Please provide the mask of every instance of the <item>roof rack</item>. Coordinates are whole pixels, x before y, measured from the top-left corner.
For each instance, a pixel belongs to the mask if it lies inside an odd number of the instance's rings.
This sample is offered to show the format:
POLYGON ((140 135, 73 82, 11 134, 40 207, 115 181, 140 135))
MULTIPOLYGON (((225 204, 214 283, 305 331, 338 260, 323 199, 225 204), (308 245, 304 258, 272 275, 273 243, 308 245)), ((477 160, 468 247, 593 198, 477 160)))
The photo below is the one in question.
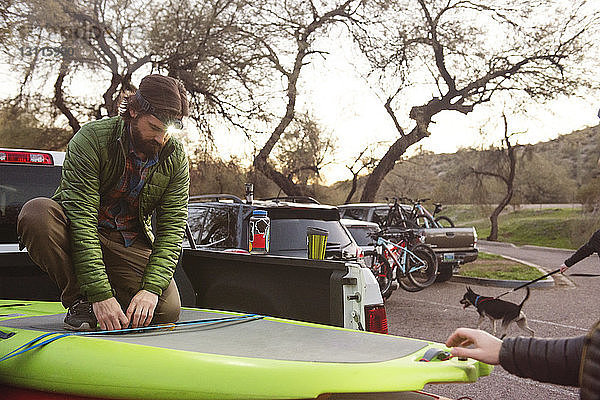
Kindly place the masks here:
POLYGON ((243 201, 238 197, 234 195, 228 194, 206 194, 202 195, 191 196, 189 199, 190 203, 191 202, 195 200, 210 200, 212 199, 217 201, 224 200, 231 200, 235 203, 243 203, 243 201))
POLYGON ((285 197, 277 197, 261 199, 261 200, 266 201, 274 201, 276 202, 281 201, 297 203, 319 204, 321 204, 320 202, 313 198, 308 196, 289 196, 285 197))

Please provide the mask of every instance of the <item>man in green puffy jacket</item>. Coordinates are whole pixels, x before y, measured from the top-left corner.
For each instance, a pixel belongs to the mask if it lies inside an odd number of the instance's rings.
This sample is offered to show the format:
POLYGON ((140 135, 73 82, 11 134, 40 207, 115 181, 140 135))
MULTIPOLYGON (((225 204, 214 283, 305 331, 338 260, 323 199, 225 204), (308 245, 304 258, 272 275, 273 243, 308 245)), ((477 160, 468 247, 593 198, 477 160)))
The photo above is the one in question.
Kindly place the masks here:
POLYGON ((143 78, 136 93, 124 98, 119 116, 91 122, 83 126, 69 142, 63 167, 61 183, 52 199, 42 198, 33 199, 25 204, 18 218, 17 230, 33 261, 49 274, 61 290, 61 301, 68 310, 64 322, 65 328, 73 330, 95 330, 98 324, 104 331, 129 327, 137 328, 154 323, 174 322, 179 318, 180 300, 173 276, 180 252, 186 223, 189 192, 189 177, 188 162, 183 147, 171 134, 172 129, 181 128, 181 118, 188 115, 187 93, 180 82, 172 78, 159 75, 150 75, 143 78), (150 223, 154 212, 156 216, 155 236, 150 223))

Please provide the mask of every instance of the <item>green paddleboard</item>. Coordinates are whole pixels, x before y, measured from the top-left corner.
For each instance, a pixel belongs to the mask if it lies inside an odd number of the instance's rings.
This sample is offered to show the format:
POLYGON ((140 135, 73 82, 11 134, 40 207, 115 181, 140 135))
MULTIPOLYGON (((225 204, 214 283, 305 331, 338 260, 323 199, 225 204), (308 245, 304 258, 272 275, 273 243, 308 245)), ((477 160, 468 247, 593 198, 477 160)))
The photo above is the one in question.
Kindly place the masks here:
MULTIPOLYGON (((202 323, 208 319, 236 317, 243 314, 209 310, 183 309, 180 321, 196 321, 187 326, 133 333, 105 335, 67 336, 0 362, 0 385, 55 393, 115 399, 308 399, 331 393, 372 393, 413 391, 422 389, 425 384, 435 382, 472 382, 490 373, 491 367, 473 360, 419 361, 429 348, 444 348, 443 345, 418 340, 274 318, 245 318, 215 323, 202 323)), ((0 332, 15 334, 0 341, 0 358, 47 332, 65 333, 62 326, 65 311, 60 303, 48 302, 0 300, 0 332)))

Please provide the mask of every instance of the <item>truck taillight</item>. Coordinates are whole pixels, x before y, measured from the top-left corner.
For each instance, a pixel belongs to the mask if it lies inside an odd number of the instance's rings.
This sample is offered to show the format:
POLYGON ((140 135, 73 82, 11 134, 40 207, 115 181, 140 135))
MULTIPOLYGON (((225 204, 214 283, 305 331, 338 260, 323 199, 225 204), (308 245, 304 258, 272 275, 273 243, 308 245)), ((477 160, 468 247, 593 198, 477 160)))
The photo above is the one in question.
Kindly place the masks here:
POLYGON ((53 159, 51 154, 45 153, 32 152, 16 151, 8 151, 4 150, 0 152, 0 162, 14 163, 35 164, 53 165, 53 159))
POLYGON ((376 305, 372 306, 366 306, 365 309, 366 331, 385 334, 389 333, 388 332, 388 325, 386 311, 384 305, 376 305))

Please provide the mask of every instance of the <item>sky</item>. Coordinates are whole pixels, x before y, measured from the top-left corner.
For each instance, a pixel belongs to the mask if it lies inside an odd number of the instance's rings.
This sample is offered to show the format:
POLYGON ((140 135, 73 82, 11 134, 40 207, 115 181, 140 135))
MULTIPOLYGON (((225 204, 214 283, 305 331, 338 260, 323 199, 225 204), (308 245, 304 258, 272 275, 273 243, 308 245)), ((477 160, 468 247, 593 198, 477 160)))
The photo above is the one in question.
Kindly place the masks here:
MULTIPOLYGON (((415 153, 418 147, 437 153, 453 153, 462 148, 482 148, 500 144, 503 137, 503 124, 501 118, 503 110, 507 110, 509 132, 521 132, 515 137, 518 144, 528 144, 551 140, 561 135, 599 124, 598 111, 600 107, 600 91, 591 94, 569 97, 560 97, 545 104, 529 101, 526 106, 526 116, 510 113, 510 100, 504 100, 480 106, 466 116, 458 112, 444 111, 435 116, 429 130, 431 135, 409 148, 407 156, 415 153)), ((378 148, 380 157, 399 136, 390 117, 384 109, 383 102, 361 76, 361 64, 354 68, 349 68, 360 56, 358 50, 345 47, 328 48, 330 53, 326 61, 327 68, 323 68, 317 63, 308 65, 303 83, 304 97, 308 101, 303 105, 314 113, 326 128, 332 129, 340 147, 335 157, 341 160, 356 157, 369 141, 373 143, 383 142, 378 148)), ((407 107, 423 104, 436 94, 426 87, 418 87, 404 97, 408 98, 407 107)), ((329 167, 324 173, 329 183, 353 177, 343 165, 329 167)), ((402 113, 396 113, 400 119, 402 113)))
MULTIPOLYGON (((367 142, 383 142, 379 151, 384 152, 390 144, 398 138, 398 134, 381 101, 360 78, 343 77, 332 70, 325 74, 315 74, 308 95, 313 103, 313 111, 326 128, 332 129, 339 141, 338 158, 351 158, 359 154, 367 142)), ((546 104, 530 103, 527 107, 527 117, 508 115, 509 132, 523 132, 516 137, 519 144, 537 143, 550 140, 573 131, 596 125, 600 122, 597 115, 600 107, 600 96, 584 98, 574 97, 557 99, 546 104)), ((434 124, 430 125, 431 136, 422 140, 411 148, 413 153, 418 146, 435 153, 453 153, 462 148, 485 148, 492 144, 498 145, 503 136, 503 126, 500 119, 502 112, 502 104, 482 106, 466 116, 457 112, 445 111, 434 118, 434 124)), ((324 172, 329 182, 352 177, 345 168, 335 167, 324 172)))
MULTIPOLYGON (((389 116, 384 109, 382 103, 358 71, 362 66, 350 67, 357 58, 356 50, 339 45, 331 49, 325 61, 316 61, 305 66, 302 73, 296 112, 310 111, 326 131, 337 138, 337 148, 333 156, 334 162, 323 170, 322 177, 325 184, 353 177, 346 167, 369 143, 382 143, 376 147, 376 155, 382 156, 390 145, 397 139, 398 134, 389 116)), ((597 112, 600 107, 600 95, 587 97, 560 98, 545 104, 531 103, 527 105, 527 117, 509 115, 509 129, 513 132, 522 132, 517 138, 519 144, 534 143, 553 139, 560 135, 598 124, 597 112)), ((437 153, 451 153, 466 147, 480 148, 499 143, 503 133, 500 121, 503 103, 478 107, 467 116, 455 112, 445 111, 436 116, 430 127, 431 136, 422 140, 410 149, 407 155, 414 154, 417 147, 437 153)), ((222 156, 234 155, 250 159, 253 149, 243 134, 229 130, 222 130, 215 136, 217 149, 222 156)), ((16 75, 10 71, 11 63, 0 63, 0 99, 14 95, 18 86, 16 75)), ((95 84, 93 78, 86 77, 75 80, 68 90, 71 95, 88 97, 101 92, 105 82, 95 84)), ((410 96, 413 106, 432 97, 427 88, 417 88, 410 96)), ((149 71, 141 71, 133 77, 135 85, 149 71)), ((47 89, 50 94, 53 82, 48 82, 47 89)), ((264 142, 257 142, 260 148, 264 142)))

